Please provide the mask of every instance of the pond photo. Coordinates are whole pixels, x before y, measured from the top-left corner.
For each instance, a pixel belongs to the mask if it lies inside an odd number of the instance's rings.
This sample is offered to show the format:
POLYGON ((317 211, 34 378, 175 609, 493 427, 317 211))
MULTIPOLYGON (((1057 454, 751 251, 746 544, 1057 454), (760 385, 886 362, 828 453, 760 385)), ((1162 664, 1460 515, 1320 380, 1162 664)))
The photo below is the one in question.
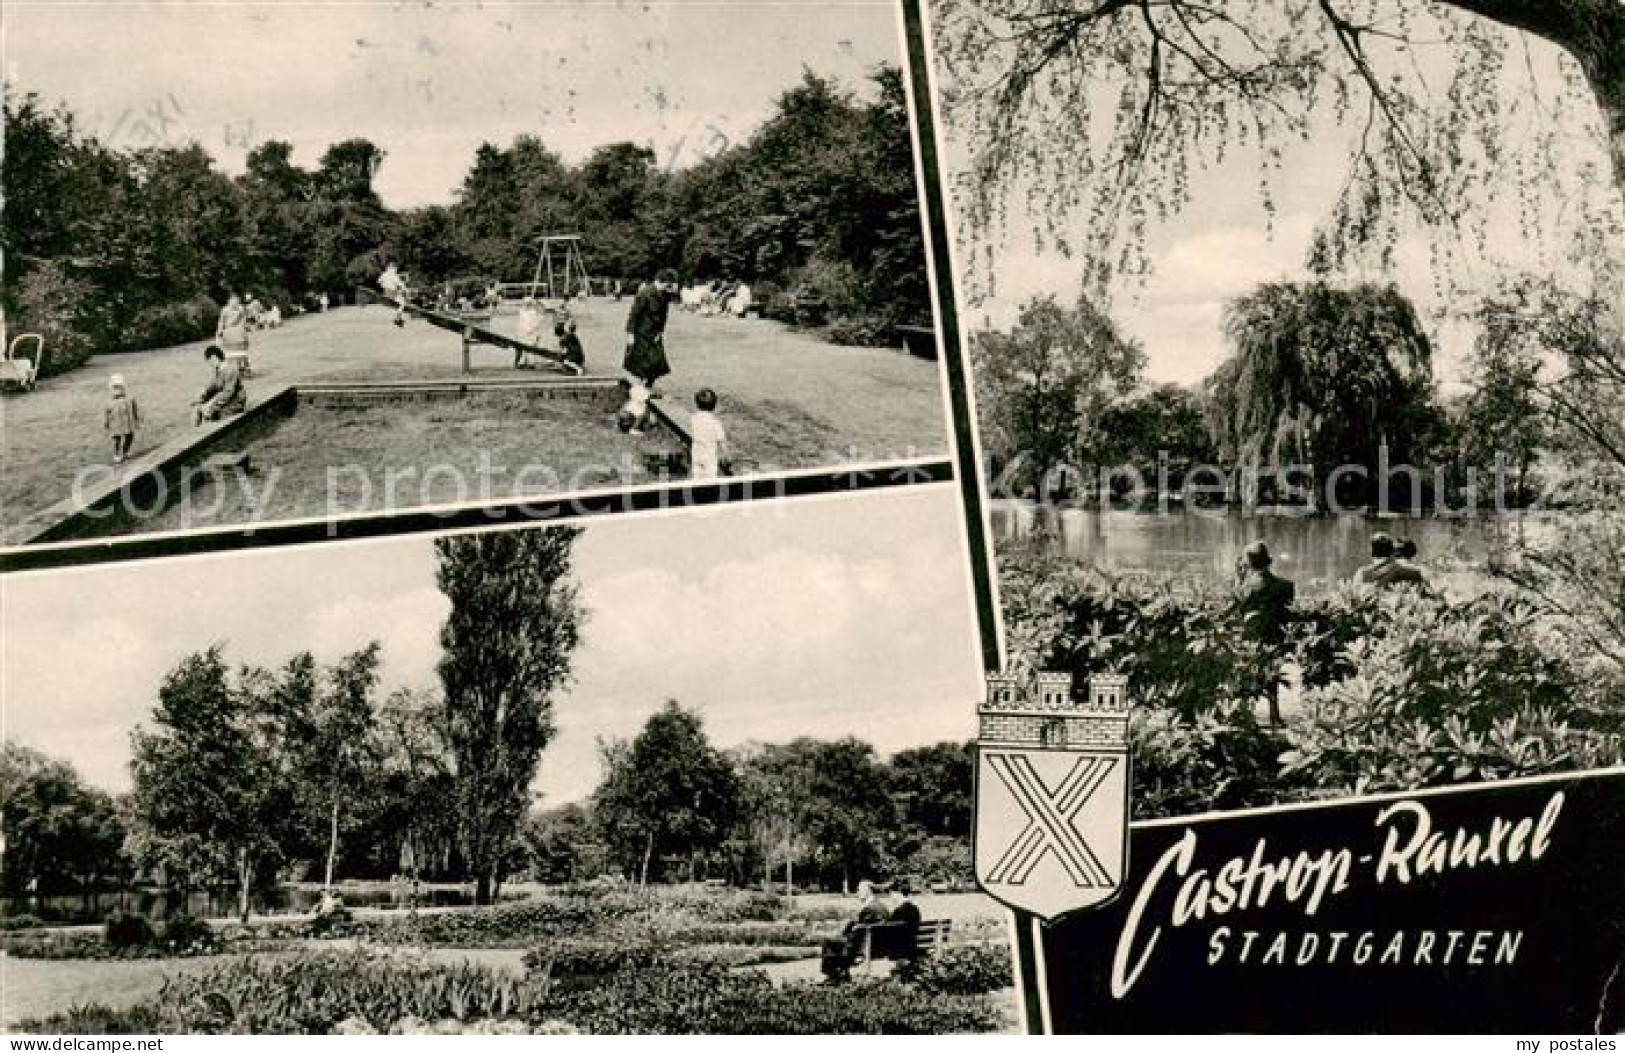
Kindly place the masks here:
POLYGON ((0 749, 4 860, 0 921, 6 1029, 33 1032, 393 1034, 989 1032, 1019 1026, 1006 913, 971 878, 971 749, 981 672, 958 502, 952 485, 902 491, 446 536, 337 543, 6 578, 5 744, 0 749))
POLYGON ((1625 760, 1625 155, 1619 73, 1625 12, 1616 5, 1345 0, 1085 5, 997 0, 940 0, 930 4, 946 168, 958 225, 967 332, 1011 675, 1072 675, 1078 700, 1091 676, 1127 677, 1135 816, 1154 818, 1615 766, 1625 760))

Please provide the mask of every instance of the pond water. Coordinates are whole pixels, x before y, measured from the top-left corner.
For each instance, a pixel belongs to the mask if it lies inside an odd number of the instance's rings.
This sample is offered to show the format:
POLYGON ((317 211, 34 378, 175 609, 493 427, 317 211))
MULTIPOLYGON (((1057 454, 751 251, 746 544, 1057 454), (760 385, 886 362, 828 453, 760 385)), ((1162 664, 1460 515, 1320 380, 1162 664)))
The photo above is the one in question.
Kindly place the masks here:
POLYGON ((1535 529, 1534 521, 1514 515, 1440 518, 1359 516, 1312 517, 1211 511, 1166 513, 1064 509, 1016 501, 994 501, 990 507, 994 537, 1001 542, 1028 539, 1079 562, 1121 572, 1156 574, 1226 585, 1234 580, 1236 567, 1247 545, 1258 539, 1269 545, 1277 572, 1309 588, 1323 588, 1349 577, 1369 560, 1370 536, 1378 530, 1418 544, 1420 565, 1442 586, 1465 589, 1481 587, 1492 551, 1519 531, 1535 529))
MULTIPOLYGON (((227 918, 237 915, 237 898, 235 892, 192 891, 184 894, 170 891, 144 889, 75 895, 6 898, 0 901, 0 917, 31 913, 48 920, 72 923, 99 923, 113 910, 124 910, 157 919, 182 911, 201 918, 227 918)), ((253 893, 252 909, 255 914, 311 913, 322 897, 320 886, 288 885, 253 893)), ((342 886, 336 888, 346 906, 404 910, 410 905, 409 886, 380 884, 366 887, 342 886)), ((415 902, 418 907, 468 906, 474 902, 471 889, 455 886, 425 886, 420 888, 415 902)), ((503 900, 523 898, 523 892, 504 892, 503 900)))

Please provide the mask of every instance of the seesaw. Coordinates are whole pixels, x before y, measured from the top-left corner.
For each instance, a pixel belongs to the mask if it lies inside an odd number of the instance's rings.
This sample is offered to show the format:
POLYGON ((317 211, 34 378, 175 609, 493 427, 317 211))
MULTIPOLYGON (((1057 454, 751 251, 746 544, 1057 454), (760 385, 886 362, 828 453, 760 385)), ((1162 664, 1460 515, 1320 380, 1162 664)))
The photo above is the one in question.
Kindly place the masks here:
MULTIPOLYGON (((462 341, 462 372, 472 373, 471 352, 474 345, 483 344, 503 348, 515 352, 515 367, 523 367, 527 359, 536 358, 561 373, 573 376, 582 375, 583 369, 566 359, 562 351, 533 344, 479 325, 470 319, 408 303, 404 307, 405 313, 424 320, 435 326, 458 334, 462 341)), ((395 302, 363 287, 357 287, 358 301, 395 306, 395 302)))

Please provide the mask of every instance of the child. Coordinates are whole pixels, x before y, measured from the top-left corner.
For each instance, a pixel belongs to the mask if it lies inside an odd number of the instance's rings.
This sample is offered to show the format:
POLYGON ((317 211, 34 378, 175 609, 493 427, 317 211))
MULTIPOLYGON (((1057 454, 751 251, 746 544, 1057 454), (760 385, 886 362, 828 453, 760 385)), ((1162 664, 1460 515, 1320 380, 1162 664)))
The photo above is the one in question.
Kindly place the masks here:
POLYGON ((559 345, 567 368, 577 375, 585 372, 585 358, 584 347, 576 332, 576 321, 571 317, 564 323, 564 331, 559 337, 559 345))
POLYGON ((696 412, 691 416, 689 425, 691 436, 691 478, 697 480, 715 479, 721 473, 726 451, 726 437, 724 427, 714 413, 718 401, 716 393, 711 388, 702 388, 695 395, 696 412))
POLYGON ((622 432, 634 435, 642 435, 649 416, 649 389, 639 381, 622 381, 628 388, 627 399, 617 414, 617 425, 622 432))
MULTIPOLYGON (((517 322, 518 337, 520 341, 533 347, 541 345, 544 324, 542 310, 533 298, 527 296, 522 302, 519 310, 517 322)), ((526 351, 515 348, 515 368, 523 368, 525 364, 526 351)))
POLYGON ((139 423, 139 411, 136 401, 128 396, 123 375, 114 374, 110 379, 111 397, 105 411, 104 427, 111 437, 113 452, 113 465, 121 464, 128 458, 133 442, 134 434, 139 423))

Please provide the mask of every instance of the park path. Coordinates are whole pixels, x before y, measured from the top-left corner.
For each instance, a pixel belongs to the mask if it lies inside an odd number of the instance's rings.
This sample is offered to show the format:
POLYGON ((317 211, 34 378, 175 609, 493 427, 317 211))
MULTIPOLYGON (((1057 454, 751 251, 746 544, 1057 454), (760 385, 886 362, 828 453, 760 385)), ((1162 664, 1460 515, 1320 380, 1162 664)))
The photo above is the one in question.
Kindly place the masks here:
MULTIPOLYGON (((666 338, 674 373, 663 382, 666 407, 681 423, 692 409, 692 393, 704 386, 719 392, 725 422, 731 406, 765 418, 793 444, 828 451, 818 465, 946 455, 948 444, 939 366, 892 349, 835 346, 772 321, 708 318, 673 310, 666 338)), ((0 445, 6 468, 0 475, 0 533, 71 494, 79 470, 109 463, 102 417, 111 376, 122 374, 142 413, 134 454, 138 456, 191 431, 190 405, 208 378, 201 341, 158 350, 98 356, 74 371, 42 381, 33 392, 0 397, 0 445)), ((322 380, 430 380, 460 377, 460 339, 419 319, 397 330, 388 307, 351 307, 293 318, 280 329, 253 334, 250 400, 283 386, 322 380)), ((583 304, 577 315, 591 374, 619 376, 627 304, 596 300, 583 304)), ((478 378, 536 377, 536 372, 513 370, 511 352, 477 346, 472 362, 478 378)))

